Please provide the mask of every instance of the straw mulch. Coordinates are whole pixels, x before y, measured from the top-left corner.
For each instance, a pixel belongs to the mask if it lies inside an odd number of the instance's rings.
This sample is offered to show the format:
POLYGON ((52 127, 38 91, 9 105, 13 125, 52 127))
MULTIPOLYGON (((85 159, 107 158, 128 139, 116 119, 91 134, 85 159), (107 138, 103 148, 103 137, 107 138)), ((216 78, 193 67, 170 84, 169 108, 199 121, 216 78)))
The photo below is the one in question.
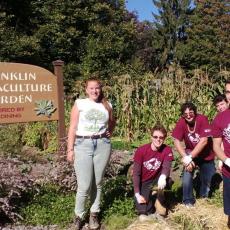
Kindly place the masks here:
POLYGON ((141 222, 137 220, 129 226, 126 230, 185 230, 226 230, 228 229, 226 225, 227 223, 227 216, 223 212, 223 207, 217 207, 216 205, 212 204, 206 199, 197 199, 196 203, 194 208, 186 208, 183 204, 178 204, 173 210, 169 212, 168 217, 164 220, 153 220, 149 221, 141 222))

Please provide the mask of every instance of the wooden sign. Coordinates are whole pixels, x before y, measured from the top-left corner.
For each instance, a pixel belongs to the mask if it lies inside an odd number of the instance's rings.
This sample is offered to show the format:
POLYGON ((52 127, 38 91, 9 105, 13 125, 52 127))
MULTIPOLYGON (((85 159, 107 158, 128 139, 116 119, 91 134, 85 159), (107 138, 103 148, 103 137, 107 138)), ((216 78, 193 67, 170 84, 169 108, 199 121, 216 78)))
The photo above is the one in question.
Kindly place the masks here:
POLYGON ((37 66, 25 64, 12 63, 8 63, 0 62, 0 124, 5 123, 14 123, 21 122, 38 121, 57 120, 59 119, 58 102, 57 77, 54 74, 47 70, 43 68, 37 66))

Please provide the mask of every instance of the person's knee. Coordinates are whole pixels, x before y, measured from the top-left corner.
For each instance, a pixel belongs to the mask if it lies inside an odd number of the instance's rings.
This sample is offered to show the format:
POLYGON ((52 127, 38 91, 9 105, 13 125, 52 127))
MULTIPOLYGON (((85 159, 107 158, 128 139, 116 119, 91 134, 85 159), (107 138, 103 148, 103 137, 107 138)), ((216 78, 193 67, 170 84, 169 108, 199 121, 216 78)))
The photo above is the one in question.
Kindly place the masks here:
POLYGON ((183 177, 183 182, 182 180, 183 186, 192 186, 193 179, 192 178, 190 175, 186 175, 188 176, 183 177))
POLYGON ((90 185, 86 185, 82 186, 78 185, 77 192, 80 196, 87 196, 89 194, 91 186, 90 185))

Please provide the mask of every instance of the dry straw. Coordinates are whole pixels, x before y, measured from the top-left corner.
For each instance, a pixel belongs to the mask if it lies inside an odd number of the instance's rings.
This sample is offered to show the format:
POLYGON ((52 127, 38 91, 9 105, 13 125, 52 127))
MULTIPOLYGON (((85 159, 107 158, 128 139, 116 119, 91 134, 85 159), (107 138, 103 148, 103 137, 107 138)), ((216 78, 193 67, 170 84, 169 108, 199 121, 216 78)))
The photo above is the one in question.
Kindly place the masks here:
POLYGON ((152 230, 150 229, 157 230, 226 230, 228 229, 226 225, 227 223, 227 219, 226 215, 224 215, 222 206, 220 208, 215 205, 208 202, 208 200, 202 199, 198 199, 194 208, 187 209, 183 204, 179 204, 175 207, 173 211, 169 212, 168 217, 164 220, 156 220, 141 222, 138 219, 127 228, 127 230, 152 230))

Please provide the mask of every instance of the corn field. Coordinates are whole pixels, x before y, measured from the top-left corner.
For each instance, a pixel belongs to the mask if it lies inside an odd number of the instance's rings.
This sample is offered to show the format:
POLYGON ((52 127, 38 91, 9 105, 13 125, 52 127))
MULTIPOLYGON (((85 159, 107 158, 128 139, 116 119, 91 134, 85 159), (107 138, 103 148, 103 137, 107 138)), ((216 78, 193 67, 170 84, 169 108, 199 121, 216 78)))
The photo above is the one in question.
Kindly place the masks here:
MULTIPOLYGON (((224 88, 224 80, 230 77, 230 72, 222 71, 214 78, 210 78, 207 73, 203 72, 200 70, 195 70, 192 76, 186 76, 184 72, 181 68, 172 68, 160 74, 148 74, 134 78, 128 74, 120 76, 115 76, 104 83, 103 91, 105 95, 112 104, 117 120, 117 125, 115 135, 126 139, 127 140, 134 140, 139 138, 143 138, 148 135, 148 130, 157 122, 161 122, 170 131, 171 131, 180 115, 180 104, 188 100, 195 103, 199 112, 208 116, 210 120, 212 119, 215 114, 215 109, 212 102, 214 96, 218 93, 222 93, 224 88)), ((83 82, 78 81, 75 90, 76 94, 84 97, 84 89, 83 82)))

